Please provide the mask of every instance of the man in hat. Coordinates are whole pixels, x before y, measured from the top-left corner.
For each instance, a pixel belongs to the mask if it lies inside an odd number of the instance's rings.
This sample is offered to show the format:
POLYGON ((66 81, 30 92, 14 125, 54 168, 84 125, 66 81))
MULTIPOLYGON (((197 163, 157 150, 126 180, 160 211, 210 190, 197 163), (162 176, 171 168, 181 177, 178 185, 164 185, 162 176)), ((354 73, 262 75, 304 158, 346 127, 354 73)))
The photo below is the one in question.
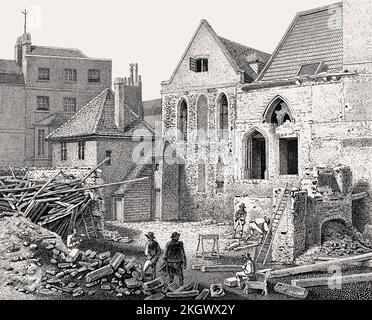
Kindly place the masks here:
POLYGON ((238 281, 238 287, 242 289, 243 287, 243 281, 249 277, 250 275, 254 274, 256 270, 254 261, 252 259, 249 253, 246 253, 245 257, 244 255, 245 262, 242 267, 243 270, 239 272, 236 273, 236 277, 238 281))
POLYGON ((144 274, 146 275, 146 273, 151 275, 153 281, 156 277, 156 268, 158 260, 161 254, 161 249, 158 243, 155 239, 155 237, 154 232, 149 232, 145 235, 148 240, 145 247, 145 252, 146 260, 143 269, 144 274))
POLYGON ((244 203, 242 203, 239 205, 239 209, 235 212, 234 219, 234 235, 233 237, 235 238, 238 231, 239 229, 239 238, 242 238, 245 224, 246 222, 247 211, 245 209, 246 207, 244 203))
POLYGON ((183 242, 179 240, 181 234, 177 232, 173 232, 171 236, 171 240, 166 245, 164 256, 164 261, 166 265, 166 271, 168 274, 170 283, 174 282, 174 277, 177 276, 180 284, 182 286, 184 281, 183 270, 187 266, 186 261, 186 256, 183 242))

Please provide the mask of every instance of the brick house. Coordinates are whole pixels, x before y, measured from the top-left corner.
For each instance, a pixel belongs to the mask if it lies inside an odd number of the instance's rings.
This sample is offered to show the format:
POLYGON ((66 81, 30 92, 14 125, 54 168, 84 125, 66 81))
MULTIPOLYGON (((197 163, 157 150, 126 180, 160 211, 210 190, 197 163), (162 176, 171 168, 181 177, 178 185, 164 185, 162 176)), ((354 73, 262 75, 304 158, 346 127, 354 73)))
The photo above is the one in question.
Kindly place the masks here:
MULTIPOLYGON (((371 206, 370 197, 352 201, 352 193, 363 191, 369 192, 372 181, 371 165, 372 127, 370 106, 372 101, 372 45, 371 1, 366 0, 345 0, 340 3, 298 13, 268 62, 254 80, 247 83, 237 80, 236 95, 227 93, 220 83, 228 82, 230 74, 226 70, 221 73, 222 80, 216 75, 216 85, 210 80, 209 89, 196 91, 206 81, 205 74, 187 70, 188 55, 183 61, 183 69, 177 67, 178 81, 172 83, 177 76, 173 75, 170 82, 163 83, 163 130, 165 138, 177 152, 182 163, 167 165, 165 156, 163 167, 163 177, 162 214, 165 219, 178 219, 189 215, 193 217, 220 216, 231 217, 237 203, 242 199, 248 203, 249 219, 271 214, 277 203, 275 194, 284 190, 288 186, 298 191, 290 193, 273 242, 272 255, 274 260, 289 262, 311 245, 320 242, 323 224, 336 219, 343 221, 348 225, 352 223, 362 229, 365 223, 370 221, 371 206), (329 198, 323 193, 315 195, 303 189, 314 171, 314 177, 328 177, 335 182, 328 185, 314 181, 316 187, 327 189, 334 196, 329 198), (219 108, 221 91, 227 96, 228 114, 228 135, 217 133, 222 129, 219 108), (180 121, 183 99, 187 100, 187 142, 182 142, 185 123, 180 121), (204 145, 197 142, 198 122, 202 122, 207 133, 204 145), (179 200, 171 202, 166 190, 168 185, 179 200), (345 180, 350 184, 344 193, 340 191, 345 180)), ((205 47, 196 45, 192 56, 204 55, 205 47)), ((217 72, 222 68, 209 61, 208 70, 217 72)), ((202 40, 203 45, 213 48, 208 40, 202 40)))
POLYGON ((100 168, 102 172, 102 179, 106 183, 135 179, 141 177, 146 177, 150 179, 121 186, 104 187, 103 191, 106 208, 106 219, 111 220, 126 221, 147 220, 152 219, 155 211, 154 174, 155 165, 151 157, 154 137, 154 130, 143 118, 144 114, 142 103, 142 84, 137 65, 131 65, 131 78, 117 78, 114 85, 115 92, 108 88, 102 92, 88 103, 68 121, 50 134, 47 138, 52 144, 52 162, 54 167, 94 167, 107 157, 111 159, 100 168))
POLYGON ((87 56, 78 49, 39 46, 31 44, 31 33, 25 33, 17 38, 14 60, 0 60, 0 108, 4 115, 0 121, 0 136, 1 140, 0 157, 2 165, 12 164, 22 166, 49 166, 51 162, 51 148, 45 140, 46 136, 70 118, 88 102, 106 88, 111 87, 112 79, 112 60, 91 58, 87 56))

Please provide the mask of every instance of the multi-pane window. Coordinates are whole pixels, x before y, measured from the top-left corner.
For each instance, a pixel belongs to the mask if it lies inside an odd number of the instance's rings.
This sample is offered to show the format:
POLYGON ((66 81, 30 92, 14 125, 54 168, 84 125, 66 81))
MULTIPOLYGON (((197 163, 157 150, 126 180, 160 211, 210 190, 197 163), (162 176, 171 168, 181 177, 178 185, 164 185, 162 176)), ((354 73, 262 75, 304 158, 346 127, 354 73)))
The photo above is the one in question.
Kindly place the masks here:
POLYGON ((80 160, 84 160, 85 158, 85 141, 81 140, 78 143, 78 159, 80 160))
POLYGON ((88 82, 100 82, 100 70, 96 69, 89 69, 88 72, 88 82))
POLYGON ((42 157, 45 156, 45 129, 40 129, 38 130, 37 141, 37 155, 38 157, 42 157))
POLYGON ((61 142, 60 147, 61 161, 67 161, 67 143, 65 142, 61 142))
POLYGON ((65 69, 64 72, 64 77, 65 81, 77 81, 77 70, 75 69, 65 69))
POLYGON ((41 110, 48 111, 49 109, 49 97, 47 96, 37 96, 37 110, 41 110))
POLYGON ((196 72, 200 73, 203 72, 208 72, 208 59, 206 58, 201 58, 197 59, 193 58, 190 58, 190 70, 196 72))
POLYGON ((111 150, 107 150, 106 153, 106 158, 108 158, 107 162, 106 160, 106 164, 107 166, 111 165, 111 160, 112 152, 111 150))
POLYGON ((41 81, 49 81, 50 79, 50 69, 48 68, 38 68, 38 80, 41 81))
POLYGON ((63 107, 65 112, 76 112, 76 98, 65 97, 64 99, 63 97, 63 107))

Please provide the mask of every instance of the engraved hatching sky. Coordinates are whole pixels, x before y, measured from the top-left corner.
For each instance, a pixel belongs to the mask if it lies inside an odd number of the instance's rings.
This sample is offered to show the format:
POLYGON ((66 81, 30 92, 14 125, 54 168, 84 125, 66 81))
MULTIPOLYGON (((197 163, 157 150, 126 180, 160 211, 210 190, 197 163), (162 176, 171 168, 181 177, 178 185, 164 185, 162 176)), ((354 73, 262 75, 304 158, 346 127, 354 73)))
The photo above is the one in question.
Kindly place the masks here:
POLYGON ((91 57, 108 58, 113 60, 113 78, 120 76, 129 76, 129 63, 138 61, 143 80, 143 95, 145 100, 160 98, 161 81, 169 79, 201 19, 207 19, 218 35, 260 50, 272 53, 297 12, 337 2, 337 0, 263 0, 259 1, 253 0, 155 0, 108 0, 104 1, 92 0, 71 0, 57 1, 37 0, 27 1, 23 0, 13 1, 7 0, 2 2, 0 24, 1 36, 0 59, 12 59, 16 37, 23 33, 23 16, 20 11, 26 8, 33 8, 29 15, 28 31, 32 33, 33 44, 38 45, 78 48, 91 57))

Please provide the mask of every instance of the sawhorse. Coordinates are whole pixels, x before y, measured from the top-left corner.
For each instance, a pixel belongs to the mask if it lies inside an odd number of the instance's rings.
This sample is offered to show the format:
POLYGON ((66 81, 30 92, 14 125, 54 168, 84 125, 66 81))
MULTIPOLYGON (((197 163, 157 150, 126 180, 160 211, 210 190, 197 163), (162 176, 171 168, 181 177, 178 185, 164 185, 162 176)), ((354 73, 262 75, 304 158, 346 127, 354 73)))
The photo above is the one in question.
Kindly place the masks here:
POLYGON ((199 234, 198 239, 198 244, 196 252, 196 256, 199 257, 205 258, 206 255, 215 256, 217 256, 217 258, 220 258, 219 247, 219 235, 217 234, 199 234), (205 251, 204 248, 204 240, 213 240, 213 246, 211 251, 205 251), (201 248, 201 254, 199 253, 200 246, 201 248))

